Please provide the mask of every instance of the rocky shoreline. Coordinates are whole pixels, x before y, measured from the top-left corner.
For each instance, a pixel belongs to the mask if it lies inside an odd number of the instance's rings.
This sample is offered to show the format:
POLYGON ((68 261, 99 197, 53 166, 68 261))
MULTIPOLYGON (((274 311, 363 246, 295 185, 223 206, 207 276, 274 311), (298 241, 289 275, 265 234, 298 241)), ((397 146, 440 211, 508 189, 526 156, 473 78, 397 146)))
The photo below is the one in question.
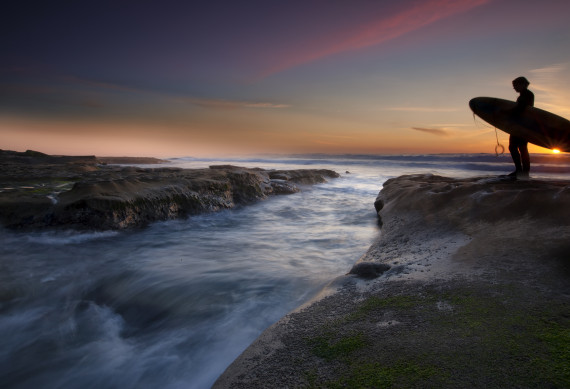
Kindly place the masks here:
POLYGON ((387 181, 374 204, 384 225, 379 237, 350 273, 331 282, 320 297, 286 316, 264 332, 218 379, 213 388, 388 388, 393 387, 490 388, 570 388, 570 315, 570 181, 509 181, 491 177, 456 179, 427 175, 397 177, 387 181))
POLYGON ((22 152, 0 151, 0 225, 12 229, 33 229, 56 228, 102 230, 113 230, 142 227, 151 222, 187 217, 193 215, 227 209, 265 199, 269 196, 295 193, 300 190, 298 185, 308 185, 326 182, 326 179, 340 177, 336 172, 322 169, 278 170, 252 169, 228 165, 212 166, 207 169, 189 169, 158 167, 150 169, 128 166, 108 165, 117 163, 126 164, 158 164, 167 162, 152 158, 105 157, 85 156, 81 157, 53 156, 33 151, 22 152))
MULTIPOLYGON (((493 177, 457 179, 427 175, 412 175, 386 181, 374 204, 383 228, 379 237, 348 274, 333 280, 318 298, 295 310, 266 330, 216 381, 214 388, 272 388, 279 387, 334 388, 431 387, 454 388, 557 388, 570 387, 570 315, 570 181, 511 181, 493 177)), ((299 186, 319 183, 339 175, 329 170, 290 170, 272 171, 224 165, 201 169, 168 168, 155 159, 140 159, 52 156, 32 151, 21 153, 0 150, 0 224, 11 229, 80 229, 99 230, 137 228, 154 221, 173 219, 245 205, 274 195, 298 192, 299 186), (158 164, 152 169, 113 164, 158 164)))

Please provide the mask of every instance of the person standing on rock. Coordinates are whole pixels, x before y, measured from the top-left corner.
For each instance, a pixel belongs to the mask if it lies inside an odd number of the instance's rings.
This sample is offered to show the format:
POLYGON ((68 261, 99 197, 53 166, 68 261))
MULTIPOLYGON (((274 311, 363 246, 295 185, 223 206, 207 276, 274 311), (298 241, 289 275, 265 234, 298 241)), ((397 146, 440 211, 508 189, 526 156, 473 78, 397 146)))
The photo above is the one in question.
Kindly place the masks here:
MULTIPOLYGON (((508 176, 519 179, 529 179, 530 163, 530 158, 528 150, 528 142, 524 139, 510 134, 509 143, 509 150, 514 163, 516 170, 508 176)), ((512 81, 513 88, 520 94, 516 101, 516 105, 512 110, 512 115, 520 115, 528 107, 534 106, 534 95, 529 89, 528 91, 529 81, 524 77, 519 77, 512 81)))

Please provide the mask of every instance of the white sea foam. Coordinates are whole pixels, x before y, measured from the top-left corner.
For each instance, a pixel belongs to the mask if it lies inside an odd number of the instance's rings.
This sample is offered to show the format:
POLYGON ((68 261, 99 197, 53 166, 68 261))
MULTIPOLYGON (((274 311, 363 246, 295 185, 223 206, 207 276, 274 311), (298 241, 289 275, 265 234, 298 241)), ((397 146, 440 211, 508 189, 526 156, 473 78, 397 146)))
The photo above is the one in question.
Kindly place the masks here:
POLYGON ((67 245, 82 244, 91 241, 110 238, 116 236, 120 233, 116 231, 79 232, 81 231, 68 230, 66 231, 55 231, 37 232, 26 234, 25 239, 30 243, 35 243, 49 245, 67 245))

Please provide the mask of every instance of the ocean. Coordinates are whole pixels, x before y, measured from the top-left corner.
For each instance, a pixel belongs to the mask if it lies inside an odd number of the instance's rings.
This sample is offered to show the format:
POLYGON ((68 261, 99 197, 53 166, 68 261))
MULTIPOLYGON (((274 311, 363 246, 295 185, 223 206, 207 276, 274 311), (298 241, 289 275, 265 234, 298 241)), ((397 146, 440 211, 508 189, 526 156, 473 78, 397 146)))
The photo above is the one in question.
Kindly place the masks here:
MULTIPOLYGON (((292 310, 314 297, 331 280, 348 272, 380 233, 373 203, 385 180, 404 174, 436 174, 454 177, 493 176, 513 171, 510 157, 483 154, 377 156, 363 155, 316 155, 270 156, 225 159, 173 158, 168 166, 195 168, 224 164, 271 169, 324 168, 336 170, 342 177, 324 184, 302 187, 301 193, 273 197, 251 205, 176 221, 158 222, 140 230, 103 232, 49 231, 28 233, 0 230, 0 387, 8 388, 208 388, 232 361, 266 328, 292 310)), ((540 180, 570 179, 570 157, 564 155, 533 155, 531 177, 540 180)))

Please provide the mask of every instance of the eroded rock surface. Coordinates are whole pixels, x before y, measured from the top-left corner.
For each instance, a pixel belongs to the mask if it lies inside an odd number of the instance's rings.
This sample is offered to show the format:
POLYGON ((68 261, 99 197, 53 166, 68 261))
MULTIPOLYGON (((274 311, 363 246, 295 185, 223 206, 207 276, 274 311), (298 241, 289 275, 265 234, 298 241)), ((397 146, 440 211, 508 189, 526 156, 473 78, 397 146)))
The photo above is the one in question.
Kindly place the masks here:
POLYGON ((568 339, 570 294, 570 181, 507 181, 493 177, 457 179, 427 175, 410 175, 387 180, 374 205, 383 221, 382 232, 349 274, 333 280, 320 297, 289 314, 265 331, 218 379, 213 388, 338 387, 425 387, 454 388, 569 387, 570 381, 567 366, 568 339))
MULTIPOLYGON (((300 190, 297 184, 312 184, 325 182, 329 178, 339 177, 338 173, 328 170, 267 171, 262 169, 251 169, 234 166, 212 166, 207 169, 186 169, 162 167, 151 169, 126 166, 103 166, 96 157, 56 157, 34 152, 20 153, 1 151, 0 159, 0 223, 9 228, 37 228, 56 227, 96 229, 100 230, 139 227, 153 221, 173 219, 206 212, 212 212, 254 202, 276 194, 292 194, 300 190)), ((141 163, 139 158, 132 163, 141 163)), ((121 163, 129 160, 120 158, 121 163)))

